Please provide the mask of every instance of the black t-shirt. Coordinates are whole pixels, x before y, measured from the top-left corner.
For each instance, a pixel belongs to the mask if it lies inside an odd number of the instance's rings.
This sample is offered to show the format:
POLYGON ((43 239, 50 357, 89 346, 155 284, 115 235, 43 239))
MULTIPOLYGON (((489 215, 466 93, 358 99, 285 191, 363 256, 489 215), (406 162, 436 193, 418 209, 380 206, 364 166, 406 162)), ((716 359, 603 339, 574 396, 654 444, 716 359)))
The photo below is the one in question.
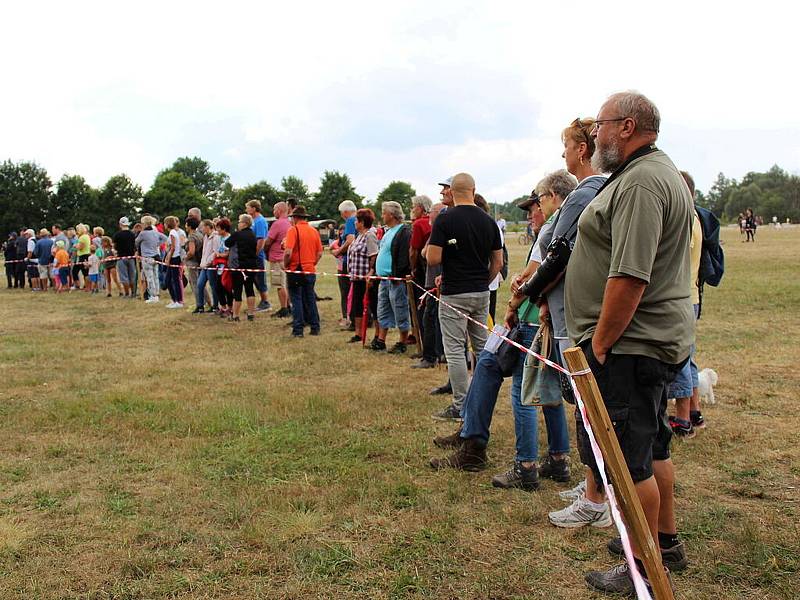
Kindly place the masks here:
POLYGON ((238 266, 243 269, 258 268, 256 249, 256 238, 252 228, 244 228, 246 229, 236 231, 225 241, 225 245, 230 248, 236 246, 238 257, 238 266))
POLYGON ((113 235, 113 243, 118 256, 123 257, 135 256, 135 245, 136 235, 130 230, 120 230, 113 235))
POLYGON ((499 226, 480 208, 473 205, 459 205, 448 209, 435 220, 428 244, 442 247, 442 294, 447 295, 487 291, 489 283, 489 266, 492 252, 502 248, 499 226))

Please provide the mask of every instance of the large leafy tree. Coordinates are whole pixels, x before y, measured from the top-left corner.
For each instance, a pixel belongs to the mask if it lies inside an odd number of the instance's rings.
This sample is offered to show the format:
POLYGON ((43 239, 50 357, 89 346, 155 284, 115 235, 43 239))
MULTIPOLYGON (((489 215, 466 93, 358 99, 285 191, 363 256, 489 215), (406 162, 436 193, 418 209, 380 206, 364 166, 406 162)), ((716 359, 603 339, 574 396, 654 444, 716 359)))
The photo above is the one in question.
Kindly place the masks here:
POLYGON ((76 225, 77 223, 89 221, 97 205, 97 190, 91 187, 82 176, 64 174, 57 184, 55 193, 51 196, 51 201, 47 216, 48 225, 58 224, 65 228, 76 225))
POLYGON ((234 191, 232 200, 230 206, 230 214, 236 216, 245 212, 245 205, 247 201, 254 200, 260 200, 262 207, 262 213, 269 215, 274 204, 282 199, 280 193, 274 186, 263 180, 234 191))
POLYGON ((88 217, 93 224, 101 225, 108 231, 112 231, 116 228, 119 218, 123 216, 135 218, 141 211, 143 199, 143 195, 141 187, 135 183, 125 174, 120 174, 111 177, 97 194, 97 208, 94 215, 88 217))
POLYGON ((307 204, 309 197, 309 193, 307 185, 298 177, 291 175, 282 178, 281 184, 282 190, 282 197, 285 199, 289 197, 293 197, 297 199, 299 204, 307 204))
POLYGON ((183 219, 190 208, 195 207, 200 208, 202 212, 207 213, 210 208, 208 198, 197 189, 191 179, 185 175, 172 171, 166 171, 159 174, 156 178, 153 185, 144 196, 143 207, 144 212, 157 215, 161 218, 168 215, 173 215, 183 219))
POLYGON ((212 171, 208 162, 199 157, 179 157, 168 170, 180 173, 191 179, 194 185, 200 193, 210 198, 215 194, 219 193, 224 185, 229 179, 225 173, 212 171))
POLYGON ((408 182, 398 181, 393 181, 381 191, 376 198, 373 209, 377 217, 380 218, 382 203, 388 201, 393 201, 397 202, 402 206, 407 218, 409 217, 411 208, 411 198, 417 194, 414 189, 408 182))
POLYGON ((352 200, 358 208, 362 205, 363 197, 357 194, 348 175, 334 171, 325 171, 320 184, 319 190, 308 202, 308 209, 310 214, 325 218, 337 219, 339 215, 338 206, 343 200, 352 200))
POLYGON ((12 230, 18 230, 23 226, 36 229, 45 223, 50 204, 52 183, 45 169, 32 162, 24 162, 16 163, 8 160, 0 164, 0 230, 4 234, 12 230))

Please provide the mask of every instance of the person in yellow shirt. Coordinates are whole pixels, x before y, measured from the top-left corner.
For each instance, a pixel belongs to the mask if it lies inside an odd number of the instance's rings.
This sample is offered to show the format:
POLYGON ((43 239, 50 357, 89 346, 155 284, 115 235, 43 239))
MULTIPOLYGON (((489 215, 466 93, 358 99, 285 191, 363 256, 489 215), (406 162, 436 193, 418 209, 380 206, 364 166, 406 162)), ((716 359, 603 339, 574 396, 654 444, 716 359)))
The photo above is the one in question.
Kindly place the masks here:
MULTIPOLYGON (((675 398, 676 404, 675 416, 669 416, 669 422, 674 435, 687 439, 694 437, 696 433, 695 429, 704 427, 704 421, 699 410, 698 375, 697 365, 694 361, 695 346, 693 343, 689 359, 670 386, 669 393, 669 398, 675 398)), ((703 239, 701 222, 695 210, 693 217, 690 248, 690 265, 692 277, 691 290, 691 295, 695 318, 699 315, 700 298, 699 279, 699 272, 703 239)), ((695 188, 693 179, 686 171, 680 171, 694 199, 695 188)))

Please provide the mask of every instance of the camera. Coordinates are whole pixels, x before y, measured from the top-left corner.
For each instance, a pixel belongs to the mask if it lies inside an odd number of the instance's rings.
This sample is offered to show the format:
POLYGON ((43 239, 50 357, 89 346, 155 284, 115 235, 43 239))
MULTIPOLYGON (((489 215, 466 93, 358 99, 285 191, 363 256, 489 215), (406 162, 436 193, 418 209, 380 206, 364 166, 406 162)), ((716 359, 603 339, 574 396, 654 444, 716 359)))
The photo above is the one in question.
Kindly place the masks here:
POLYGON ((552 283, 565 271, 572 251, 568 239, 564 236, 559 236, 551 241, 546 250, 546 256, 532 277, 519 288, 519 294, 526 295, 534 301, 538 300, 544 290, 552 283))

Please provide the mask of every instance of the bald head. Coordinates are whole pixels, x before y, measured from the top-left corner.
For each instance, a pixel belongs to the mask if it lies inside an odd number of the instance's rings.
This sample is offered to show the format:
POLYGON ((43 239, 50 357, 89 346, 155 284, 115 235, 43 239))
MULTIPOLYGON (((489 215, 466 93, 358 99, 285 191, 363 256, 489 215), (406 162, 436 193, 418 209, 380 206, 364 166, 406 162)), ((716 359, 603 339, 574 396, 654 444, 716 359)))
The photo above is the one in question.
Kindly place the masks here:
POLYGON ((276 203, 273 207, 273 213, 276 218, 281 218, 288 215, 288 203, 281 201, 276 203))
POLYGON ((459 173, 452 178, 451 189, 455 205, 462 204, 474 204, 475 182, 473 177, 466 173, 459 173))

